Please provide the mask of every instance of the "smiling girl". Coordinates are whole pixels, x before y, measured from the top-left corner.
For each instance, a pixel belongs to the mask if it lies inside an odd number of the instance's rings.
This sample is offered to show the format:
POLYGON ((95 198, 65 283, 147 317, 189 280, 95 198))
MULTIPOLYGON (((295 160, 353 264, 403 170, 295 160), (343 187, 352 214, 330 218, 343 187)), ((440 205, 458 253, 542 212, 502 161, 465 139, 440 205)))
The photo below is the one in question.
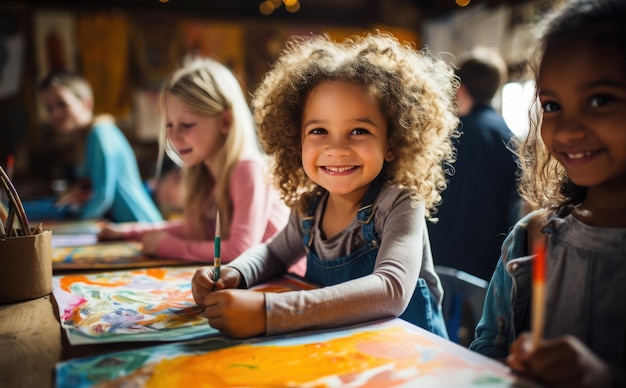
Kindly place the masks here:
POLYGON ((262 154, 258 147, 253 118, 237 79, 225 66, 211 59, 194 59, 175 73, 163 88, 160 99, 163 124, 161 131, 161 150, 183 167, 184 220, 177 222, 169 222, 158 226, 137 224, 109 225, 99 235, 100 239, 141 238, 144 253, 171 258, 207 262, 213 262, 216 213, 219 209, 221 226, 221 261, 228 262, 250 247, 268 239, 285 226, 289 212, 276 191, 272 190, 262 154))
POLYGON ((550 386, 567 387, 626 387, 626 310, 622 307, 626 289, 626 26, 626 3, 622 0, 577 0, 569 3, 549 21, 541 42, 541 55, 536 74, 536 88, 541 111, 521 150, 523 173, 521 191, 525 198, 540 209, 521 220, 507 238, 502 249, 502 256, 490 284, 482 319, 476 328, 476 338, 470 348, 497 359, 506 359, 516 371, 550 386), (547 244, 546 311, 543 340, 534 344, 529 335, 531 315, 531 269, 534 256, 530 255, 537 240, 547 244))
POLYGON ((251 249, 223 269, 221 279, 213 283, 213 268, 207 267, 197 271, 191 284, 196 304, 204 307, 210 325, 228 335, 242 337, 266 334, 270 335, 309 328, 333 327, 388 317, 400 317, 447 338, 441 311, 442 287, 434 269, 426 223, 446 184, 441 162, 452 159, 451 137, 458 123, 454 99, 457 82, 450 67, 425 51, 420 51, 385 34, 371 34, 338 43, 323 35, 292 39, 255 93, 253 103, 262 145, 274 161, 274 176, 284 199, 292 208, 289 224, 270 242, 251 249), (324 287, 313 290, 263 294, 242 289, 279 275, 303 255, 307 256, 306 278, 324 287))

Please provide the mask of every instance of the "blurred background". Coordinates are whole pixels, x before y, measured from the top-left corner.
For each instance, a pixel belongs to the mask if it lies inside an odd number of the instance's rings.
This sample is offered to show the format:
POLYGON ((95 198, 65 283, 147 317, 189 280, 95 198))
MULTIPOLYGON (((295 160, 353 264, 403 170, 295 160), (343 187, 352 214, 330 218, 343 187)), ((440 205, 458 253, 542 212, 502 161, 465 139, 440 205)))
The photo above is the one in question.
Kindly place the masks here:
POLYGON ((157 151, 158 117, 157 95, 161 84, 186 55, 211 56, 228 65, 238 76, 244 88, 251 92, 277 56, 289 36, 326 32, 337 39, 377 29, 390 32, 401 40, 414 42, 416 48, 426 47, 452 64, 459 54, 478 45, 497 49, 508 63, 510 80, 494 102, 517 136, 524 136, 527 125, 527 107, 533 87, 522 69, 532 47, 537 23, 549 8, 560 0, 216 0, 2 0, 0 6, 0 165, 4 166, 9 154, 15 157, 14 176, 23 197, 45 195, 52 191, 51 182, 60 175, 65 154, 50 152, 64 140, 51 136, 43 121, 44 116, 36 97, 36 84, 49 70, 62 69, 80 71, 91 83, 95 92, 96 113, 112 113, 135 149, 143 178, 148 179, 154 175, 157 151))

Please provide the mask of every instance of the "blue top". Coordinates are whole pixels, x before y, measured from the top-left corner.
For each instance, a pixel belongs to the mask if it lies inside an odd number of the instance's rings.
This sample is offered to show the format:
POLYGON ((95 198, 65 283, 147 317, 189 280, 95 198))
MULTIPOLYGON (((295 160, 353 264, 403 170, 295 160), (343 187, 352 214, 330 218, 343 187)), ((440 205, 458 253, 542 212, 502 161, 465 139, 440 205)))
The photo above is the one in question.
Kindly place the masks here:
MULTIPOLYGON (((582 223, 570 214, 553 216, 542 231, 548 236, 547 252, 546 309, 544 336, 549 339, 568 334, 576 337, 584 343, 600 358, 623 371, 626 364, 626 313, 623 302, 626 290, 626 229, 594 227, 582 223)), ((511 344, 521 332, 529 331, 531 322, 532 261, 535 256, 528 253, 527 232, 528 221, 537 214, 533 212, 518 222, 503 244, 502 255, 488 289, 482 317, 476 328, 476 338, 469 348, 489 357, 503 359, 508 355, 511 344)))
POLYGON ((486 106, 475 106, 468 116, 461 117, 461 137, 453 140, 459 154, 452 166, 454 173, 449 179, 448 186, 442 193, 443 201, 434 217, 440 218, 437 223, 428 223, 432 252, 435 264, 449 266, 469 273, 486 280, 490 279, 499 256, 500 248, 505 236, 518 219, 520 200, 516 184, 517 165, 514 155, 506 146, 514 136, 502 118, 493 108, 486 106))
POLYGON ((78 169, 78 176, 88 181, 91 186, 92 194, 80 212, 80 218, 86 219, 103 218, 107 217, 116 222, 134 222, 139 221, 150 222, 161 221, 162 217, 154 202, 144 187, 140 175, 135 154, 126 138, 119 128, 112 122, 102 122, 95 123, 87 135, 83 162, 78 169))

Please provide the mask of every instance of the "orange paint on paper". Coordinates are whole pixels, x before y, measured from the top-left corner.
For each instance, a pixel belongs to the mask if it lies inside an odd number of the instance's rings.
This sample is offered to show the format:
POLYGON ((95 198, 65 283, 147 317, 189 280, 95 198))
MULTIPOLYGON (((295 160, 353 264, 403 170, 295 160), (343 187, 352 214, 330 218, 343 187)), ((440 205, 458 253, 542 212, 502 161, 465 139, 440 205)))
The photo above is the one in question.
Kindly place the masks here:
POLYGON ((350 384, 355 379, 363 379, 363 373, 370 371, 371 375, 366 381, 379 374, 386 376, 382 386, 387 387, 400 384, 414 377, 416 373, 427 375, 433 371, 448 367, 462 360, 448 357, 429 360, 421 351, 431 349, 436 350, 438 346, 422 337, 408 335, 406 330, 399 328, 390 328, 381 331, 358 333, 350 336, 317 343, 287 346, 242 345, 218 350, 203 354, 183 356, 163 360, 154 366, 145 387, 154 388, 180 386, 226 387, 253 386, 257 387, 294 386, 327 387, 350 384), (397 344, 403 344, 400 352, 397 344))
POLYGON ((275 387, 303 387, 316 388, 349 387, 385 388, 394 387, 447 387, 526 386, 517 384, 518 378, 501 364, 437 337, 418 331, 403 321, 397 319, 380 325, 330 332, 315 332, 301 335, 247 341, 217 339, 198 342, 186 342, 103 355, 92 358, 72 360, 57 367, 56 373, 57 383, 73 382, 62 387, 95 386, 102 387, 139 386, 151 388, 172 387, 217 387, 221 388, 248 387, 266 388, 275 387))
POLYGON ((130 280, 128 281, 124 281, 112 282, 104 280, 102 281, 98 281, 90 280, 87 276, 81 275, 75 275, 73 276, 65 276, 61 279, 60 283, 60 287, 65 291, 69 291, 71 286, 75 283, 80 283, 92 285, 96 285, 106 287, 118 286, 128 284, 130 280))

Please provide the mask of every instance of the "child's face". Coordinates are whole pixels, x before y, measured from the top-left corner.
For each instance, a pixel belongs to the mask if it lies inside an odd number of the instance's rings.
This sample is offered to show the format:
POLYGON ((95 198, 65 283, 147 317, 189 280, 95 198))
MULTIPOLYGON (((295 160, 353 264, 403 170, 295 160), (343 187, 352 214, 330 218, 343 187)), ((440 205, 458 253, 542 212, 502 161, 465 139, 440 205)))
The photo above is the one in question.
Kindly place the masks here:
POLYGON ((69 88, 59 86, 55 86, 41 92, 41 99, 48 115, 48 119, 49 123, 54 130, 60 133, 67 133, 85 126, 89 123, 91 114, 91 106, 89 101, 82 100, 75 95, 69 88))
POLYGON ((203 115, 192 112, 187 107, 177 96, 167 95, 165 99, 166 119, 166 135, 179 154, 184 164, 188 167, 203 162, 210 164, 224 146, 230 123, 225 112, 215 115, 203 115))
POLYGON ((365 87, 357 84, 340 81, 325 81, 314 87, 310 92, 305 104, 302 120, 302 162, 304 170, 308 177, 334 195, 341 195, 359 201, 365 193, 369 185, 381 171, 385 160, 392 160, 392 155, 387 145, 387 126, 377 100, 369 94, 365 87))
POLYGON ((585 38, 576 41, 564 42, 546 54, 541 66, 538 81, 539 96, 543 110, 541 133, 543 140, 551 154, 564 166, 570 179, 577 185, 591 188, 595 186, 621 182, 622 187, 626 177, 626 85, 624 53, 614 46, 598 45, 585 38))

